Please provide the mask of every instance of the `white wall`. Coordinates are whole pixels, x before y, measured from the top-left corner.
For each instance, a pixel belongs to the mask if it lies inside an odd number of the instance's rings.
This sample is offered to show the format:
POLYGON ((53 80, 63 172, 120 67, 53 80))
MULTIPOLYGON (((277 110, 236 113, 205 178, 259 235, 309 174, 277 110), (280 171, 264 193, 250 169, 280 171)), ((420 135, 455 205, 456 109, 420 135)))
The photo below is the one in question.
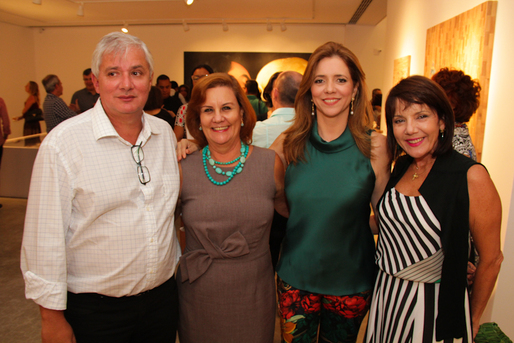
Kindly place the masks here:
MULTIPOLYGON (((40 83, 40 79, 36 79, 34 62, 35 58, 34 41, 31 29, 16 26, 0 22, 0 96, 5 100, 10 118, 20 116, 24 106, 24 102, 28 96, 24 88, 28 81, 32 80, 40 83)), ((12 137, 22 136, 23 126, 23 121, 15 122, 11 122, 12 137)))
MULTIPOLYGON (((502 234, 503 239, 507 236, 504 252, 505 258, 500 275, 496 294, 491 300, 482 321, 496 321, 507 335, 514 339, 514 326, 511 319, 514 300, 511 293, 514 271, 514 244, 512 236, 514 234, 511 202, 514 171, 514 160, 510 157, 508 147, 512 145, 510 139, 514 125, 514 118, 510 104, 512 89, 512 75, 514 75, 514 65, 511 60, 514 53, 511 36, 514 31, 514 22, 512 18, 514 11, 514 0, 498 0, 497 18, 488 104, 488 116, 486 124, 482 162, 488 169, 502 199, 503 211, 502 234)), ((406 0, 388 0, 387 31, 383 90, 387 93, 392 86, 393 60, 411 54, 411 74, 423 74, 427 29, 481 4, 484 0, 420 0, 416 1, 406 0)))

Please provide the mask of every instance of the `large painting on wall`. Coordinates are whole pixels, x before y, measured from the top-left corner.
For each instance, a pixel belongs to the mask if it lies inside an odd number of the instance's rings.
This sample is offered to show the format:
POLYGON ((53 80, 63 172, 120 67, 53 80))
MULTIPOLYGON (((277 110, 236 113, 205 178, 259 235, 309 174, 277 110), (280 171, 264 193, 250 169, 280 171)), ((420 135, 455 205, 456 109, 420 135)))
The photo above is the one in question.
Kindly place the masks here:
POLYGON ((478 80, 482 89, 480 96, 480 106, 468 124, 471 137, 476 149, 478 162, 481 158, 486 119, 493 46, 497 6, 497 1, 487 1, 476 7, 427 30, 426 51, 424 75, 430 77, 444 67, 462 70, 473 78, 478 80))
POLYGON ((184 79, 191 87, 191 75, 194 68, 199 65, 206 64, 212 67, 215 72, 226 72, 234 76, 239 82, 243 86, 248 79, 255 79, 259 84, 261 91, 265 87, 269 79, 275 72, 289 70, 297 71, 302 74, 304 73, 310 53, 273 53, 251 52, 184 52, 184 79))

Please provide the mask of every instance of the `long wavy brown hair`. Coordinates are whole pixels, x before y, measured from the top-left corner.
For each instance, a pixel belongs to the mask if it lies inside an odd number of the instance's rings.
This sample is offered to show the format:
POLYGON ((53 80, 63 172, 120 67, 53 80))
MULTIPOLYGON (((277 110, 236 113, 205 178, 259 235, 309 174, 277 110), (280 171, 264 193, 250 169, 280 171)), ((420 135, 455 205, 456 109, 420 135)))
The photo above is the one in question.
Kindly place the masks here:
POLYGON ((367 96, 368 90, 365 81, 365 75, 356 56, 348 49, 339 43, 331 42, 327 42, 316 49, 310 57, 301 83, 295 101, 295 119, 293 123, 285 132, 285 137, 283 145, 284 155, 287 162, 295 164, 300 161, 306 161, 305 156, 305 145, 310 136, 316 116, 311 116, 311 102, 312 98, 311 87, 313 84, 315 76, 315 72, 320 61, 325 58, 336 56, 341 58, 345 63, 349 69, 353 83, 358 86, 353 106, 354 115, 349 116, 348 121, 348 126, 358 148, 366 157, 371 158, 371 141, 369 131, 372 127, 372 110, 367 96))

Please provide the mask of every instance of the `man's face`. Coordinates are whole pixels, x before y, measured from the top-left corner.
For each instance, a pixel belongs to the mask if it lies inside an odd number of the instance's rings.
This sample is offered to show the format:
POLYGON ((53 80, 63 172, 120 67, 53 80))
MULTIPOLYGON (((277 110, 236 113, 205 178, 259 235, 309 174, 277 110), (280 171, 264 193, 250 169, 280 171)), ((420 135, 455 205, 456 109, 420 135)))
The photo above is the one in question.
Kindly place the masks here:
POLYGON ((171 88, 171 82, 168 80, 159 80, 157 84, 157 87, 161 90, 162 98, 165 99, 169 97, 170 96, 171 88))
POLYGON ((125 116, 130 115, 141 116, 151 87, 151 81, 152 77, 143 50, 136 48, 129 48, 125 54, 116 54, 112 53, 103 56, 99 70, 99 75, 93 75, 93 81, 96 91, 100 95, 103 107, 108 116, 125 116))
POLYGON ((90 75, 83 75, 83 79, 85 86, 88 91, 94 91, 94 85, 92 79, 92 73, 88 74, 90 75))
POLYGON ((57 84, 56 84, 54 92, 53 92, 55 96, 60 97, 63 93, 63 87, 62 83, 59 78, 59 80, 57 84))

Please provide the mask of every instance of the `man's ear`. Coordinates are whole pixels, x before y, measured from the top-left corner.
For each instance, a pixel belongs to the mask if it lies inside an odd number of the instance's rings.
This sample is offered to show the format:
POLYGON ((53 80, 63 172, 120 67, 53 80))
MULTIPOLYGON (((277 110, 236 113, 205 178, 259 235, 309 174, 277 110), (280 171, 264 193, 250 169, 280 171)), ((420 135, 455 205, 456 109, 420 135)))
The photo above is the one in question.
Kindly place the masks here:
POLYGON ((95 74, 91 73, 92 79, 93 84, 95 88, 95 91, 99 94, 100 94, 99 89, 99 83, 97 78, 95 74))

